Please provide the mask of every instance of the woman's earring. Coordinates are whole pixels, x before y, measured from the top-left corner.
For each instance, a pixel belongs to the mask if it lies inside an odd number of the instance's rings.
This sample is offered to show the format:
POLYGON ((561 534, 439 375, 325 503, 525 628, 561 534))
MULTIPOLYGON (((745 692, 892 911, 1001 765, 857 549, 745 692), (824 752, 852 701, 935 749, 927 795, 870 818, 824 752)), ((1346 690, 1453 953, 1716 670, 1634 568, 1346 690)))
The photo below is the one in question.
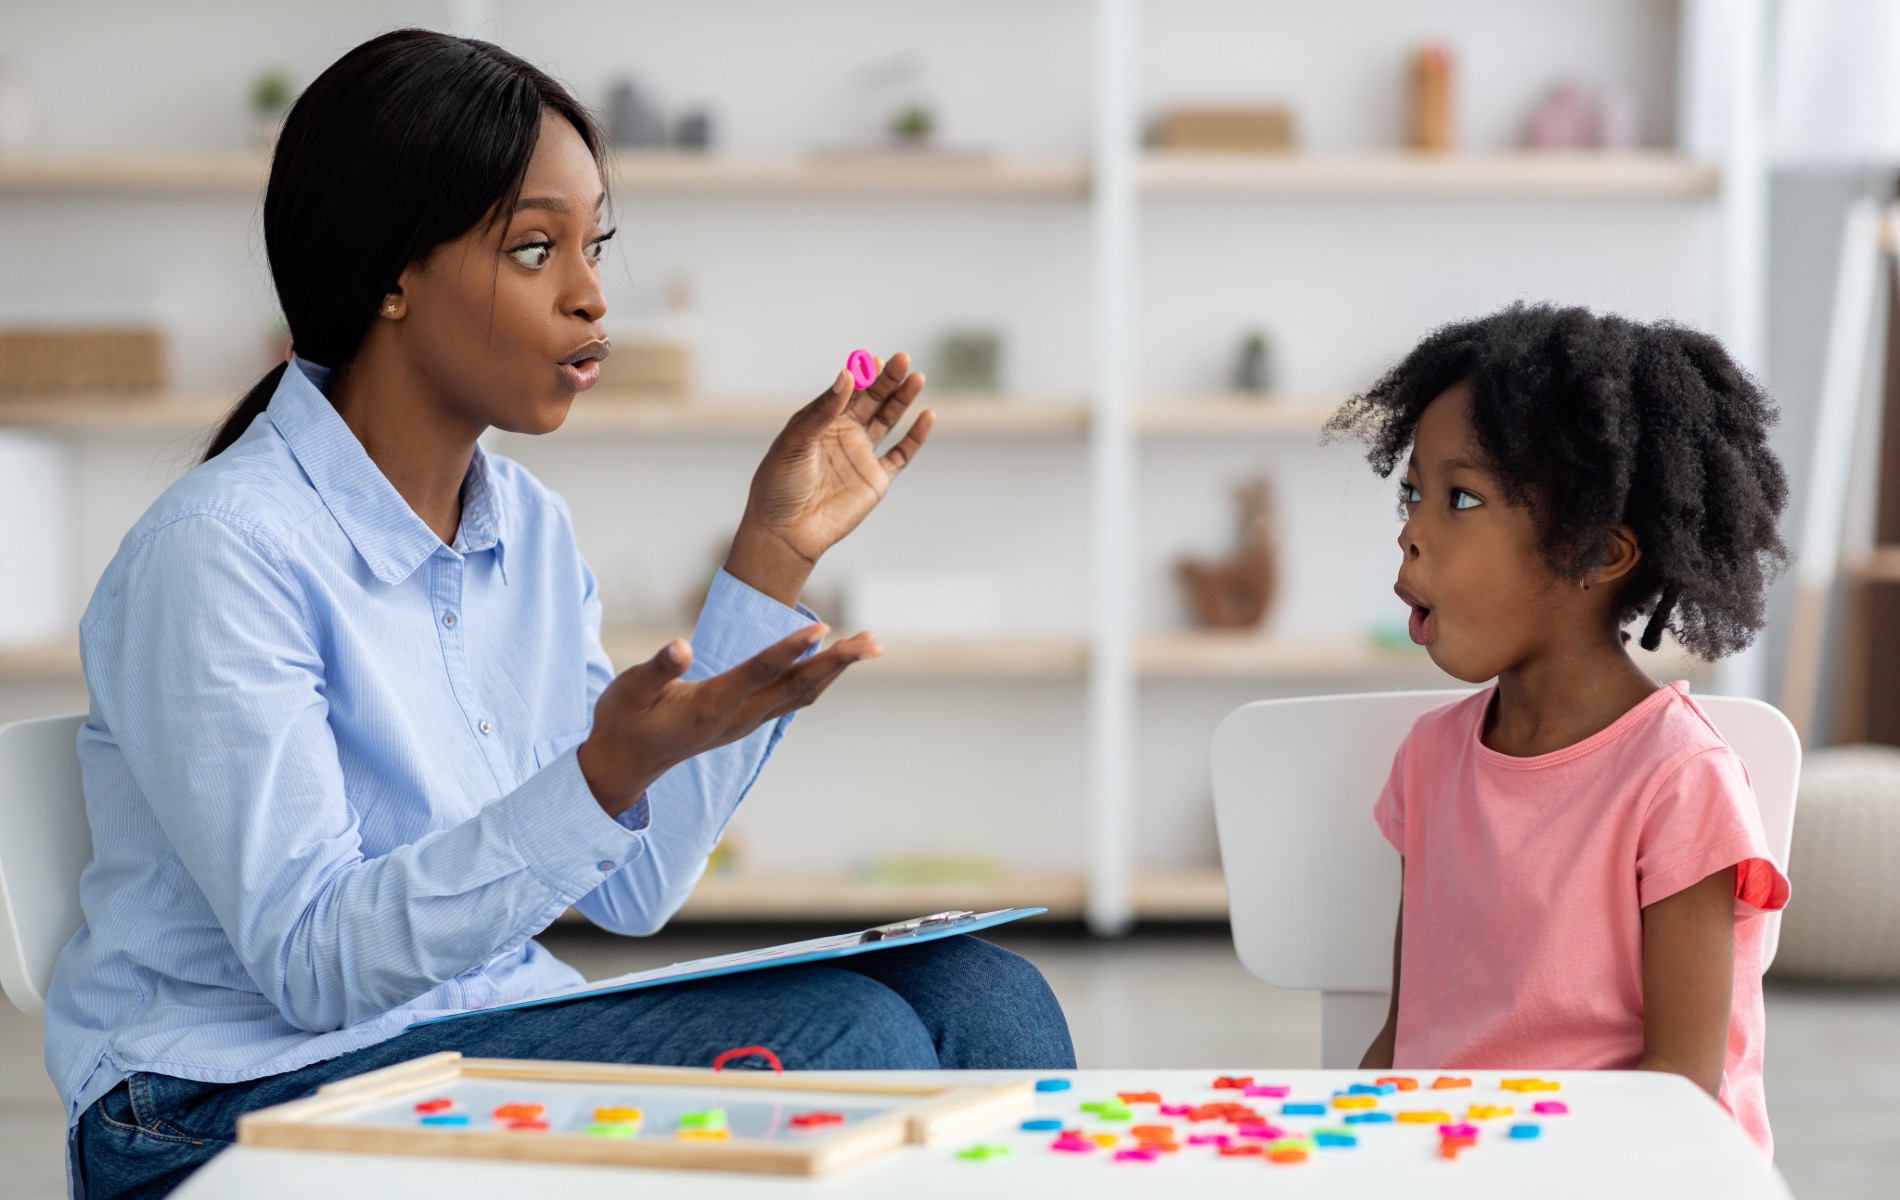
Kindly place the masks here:
POLYGON ((383 306, 382 311, 385 316, 395 316, 397 312, 398 308, 397 302, 393 300, 387 300, 383 306))

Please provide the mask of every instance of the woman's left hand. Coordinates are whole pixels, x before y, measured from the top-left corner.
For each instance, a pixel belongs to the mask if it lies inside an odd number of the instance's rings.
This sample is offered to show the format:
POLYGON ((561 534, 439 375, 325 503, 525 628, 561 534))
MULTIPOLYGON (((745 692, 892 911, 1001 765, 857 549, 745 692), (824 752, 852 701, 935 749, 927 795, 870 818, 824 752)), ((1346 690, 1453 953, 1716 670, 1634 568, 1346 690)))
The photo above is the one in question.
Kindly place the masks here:
POLYGON ((795 604, 809 573, 823 553, 851 532, 881 500, 894 479, 920 452, 934 423, 934 413, 923 411, 902 439, 881 457, 875 451, 924 389, 924 375, 911 373, 909 356, 901 352, 893 356, 869 387, 855 392, 849 371, 842 371, 831 389, 795 414, 771 446, 753 478, 746 510, 725 567, 735 578, 789 606, 795 604))

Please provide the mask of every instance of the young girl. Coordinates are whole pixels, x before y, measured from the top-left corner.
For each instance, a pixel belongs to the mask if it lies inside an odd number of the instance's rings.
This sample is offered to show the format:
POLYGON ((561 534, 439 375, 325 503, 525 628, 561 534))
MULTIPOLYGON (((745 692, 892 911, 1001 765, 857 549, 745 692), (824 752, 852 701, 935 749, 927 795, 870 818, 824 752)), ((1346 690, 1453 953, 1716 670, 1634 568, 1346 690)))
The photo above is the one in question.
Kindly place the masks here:
POLYGON ((1768 852, 1746 770, 1680 683, 1659 687, 1626 653, 1624 625, 1646 615, 1641 645, 1654 650, 1664 629, 1706 660, 1742 649, 1762 625, 1765 585, 1787 557, 1775 525, 1788 493, 1782 469, 1766 445, 1773 404, 1710 337, 1669 324, 1647 325, 1577 309, 1522 305, 1434 332, 1370 391, 1349 401, 1328 427, 1367 440, 1371 465, 1386 476, 1404 459, 1398 596, 1411 607, 1410 634, 1453 677, 1495 686, 1422 717, 1402 745, 1373 815, 1403 860, 1390 1015, 1363 1060, 1366 1067, 1661 1070, 1682 1074, 1717 1097, 1766 1156, 1773 1151, 1762 1091, 1762 914, 1782 908, 1790 888, 1768 852))

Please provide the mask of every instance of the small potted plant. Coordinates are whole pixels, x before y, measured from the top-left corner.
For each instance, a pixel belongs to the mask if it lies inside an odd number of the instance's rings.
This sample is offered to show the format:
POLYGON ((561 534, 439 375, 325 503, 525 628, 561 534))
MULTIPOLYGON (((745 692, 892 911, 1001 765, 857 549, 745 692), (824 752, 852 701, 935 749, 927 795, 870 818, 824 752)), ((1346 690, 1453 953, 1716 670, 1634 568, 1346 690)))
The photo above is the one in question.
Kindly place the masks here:
POLYGON ((928 146, 934 134, 936 124, 933 112, 927 105, 920 103, 911 103, 899 109, 892 118, 889 130, 899 145, 910 148, 922 148, 928 146))
POLYGON ((254 81, 250 93, 250 105, 252 120, 252 141, 257 148, 267 150, 273 147, 282 124, 283 118, 295 97, 288 73, 279 67, 262 72, 254 81))

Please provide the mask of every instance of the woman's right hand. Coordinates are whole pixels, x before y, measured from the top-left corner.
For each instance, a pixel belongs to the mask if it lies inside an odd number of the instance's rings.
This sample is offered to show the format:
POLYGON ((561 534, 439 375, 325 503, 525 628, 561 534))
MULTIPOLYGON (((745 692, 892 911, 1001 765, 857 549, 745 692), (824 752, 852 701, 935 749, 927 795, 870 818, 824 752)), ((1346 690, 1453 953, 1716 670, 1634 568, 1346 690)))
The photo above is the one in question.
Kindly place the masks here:
POLYGON ((729 671, 697 682, 681 679, 692 663, 692 646, 682 639, 667 644, 651 659, 620 674, 605 688, 596 704, 592 731, 576 752, 580 771, 597 801, 610 817, 616 817, 636 803, 654 782, 680 762, 741 739, 767 723, 814 702, 850 665, 883 653, 874 638, 866 632, 845 639, 801 662, 802 657, 821 642, 828 628, 816 624, 794 634, 729 671))

